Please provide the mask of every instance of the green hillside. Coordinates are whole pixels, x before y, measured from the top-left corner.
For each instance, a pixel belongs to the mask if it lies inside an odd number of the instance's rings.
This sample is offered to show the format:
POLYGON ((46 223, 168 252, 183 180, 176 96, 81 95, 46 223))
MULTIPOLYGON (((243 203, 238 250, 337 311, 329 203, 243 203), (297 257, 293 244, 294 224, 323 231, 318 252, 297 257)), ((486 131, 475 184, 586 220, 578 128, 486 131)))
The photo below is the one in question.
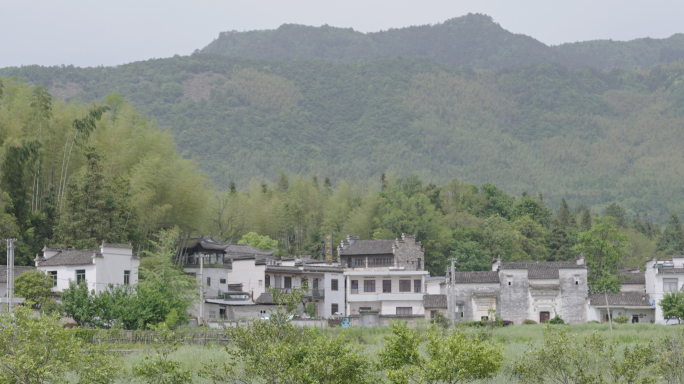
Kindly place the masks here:
POLYGON ((684 34, 678 34, 666 39, 641 39, 625 42, 602 40, 566 44, 550 47, 528 36, 509 32, 493 21, 491 17, 479 14, 469 14, 433 25, 414 26, 365 34, 349 28, 338 28, 327 26, 315 27, 291 24, 285 24, 274 30, 240 32, 232 31, 220 33, 218 38, 201 50, 200 52, 252 58, 289 60, 294 59, 306 60, 313 59, 347 63, 362 60, 391 57, 421 58, 458 66, 471 66, 481 68, 508 68, 540 63, 556 63, 573 68, 588 67, 603 69, 618 67, 629 69, 648 69, 684 58, 684 34))
POLYGON ((550 63, 504 70, 459 68, 421 59, 389 58, 342 64, 319 60, 265 60, 197 54, 187 57, 160 59, 107 68, 41 67, 34 66, 0 69, 0 76, 19 76, 33 83, 47 85, 54 95, 90 101, 115 91, 135 103, 137 108, 172 129, 183 157, 197 159, 203 169, 223 188, 232 180, 245 189, 251 179, 276 179, 280 170, 340 180, 378 180, 382 172, 399 176, 417 174, 423 181, 443 184, 454 178, 477 185, 488 181, 515 195, 540 192, 554 205, 563 195, 573 204, 584 203, 597 211, 615 200, 632 212, 647 212, 663 222, 670 210, 684 211, 681 188, 684 136, 684 63, 678 62, 646 72, 570 69, 550 63))

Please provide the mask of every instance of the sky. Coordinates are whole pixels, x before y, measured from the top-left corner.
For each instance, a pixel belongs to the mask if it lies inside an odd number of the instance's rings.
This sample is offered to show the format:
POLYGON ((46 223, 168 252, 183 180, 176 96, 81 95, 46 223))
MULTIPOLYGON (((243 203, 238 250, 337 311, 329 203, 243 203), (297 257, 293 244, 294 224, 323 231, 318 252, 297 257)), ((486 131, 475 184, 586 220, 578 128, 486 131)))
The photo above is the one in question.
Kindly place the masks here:
POLYGON ((102 1, 94 0, 0 0, 0 67, 36 64, 40 65, 111 66, 142 60, 188 54, 207 45, 222 31, 238 30, 274 29, 284 23, 292 23, 319 26, 325 24, 368 32, 415 25, 433 24, 470 13, 488 14, 505 29, 533 37, 549 45, 599 39, 628 40, 644 37, 661 38, 684 32, 681 16, 684 12, 684 0, 425 0, 418 1, 394 0, 135 0, 102 1))

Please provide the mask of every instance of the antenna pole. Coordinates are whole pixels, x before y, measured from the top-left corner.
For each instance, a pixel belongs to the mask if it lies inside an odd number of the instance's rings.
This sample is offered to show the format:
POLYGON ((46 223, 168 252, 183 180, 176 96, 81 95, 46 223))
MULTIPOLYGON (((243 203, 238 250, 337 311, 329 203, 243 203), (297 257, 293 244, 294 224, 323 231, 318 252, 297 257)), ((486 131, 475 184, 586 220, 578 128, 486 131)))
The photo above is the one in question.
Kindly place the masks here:
POLYGON ((6 239, 7 245, 7 291, 8 301, 7 312, 11 312, 14 299, 14 243, 18 239, 6 239))

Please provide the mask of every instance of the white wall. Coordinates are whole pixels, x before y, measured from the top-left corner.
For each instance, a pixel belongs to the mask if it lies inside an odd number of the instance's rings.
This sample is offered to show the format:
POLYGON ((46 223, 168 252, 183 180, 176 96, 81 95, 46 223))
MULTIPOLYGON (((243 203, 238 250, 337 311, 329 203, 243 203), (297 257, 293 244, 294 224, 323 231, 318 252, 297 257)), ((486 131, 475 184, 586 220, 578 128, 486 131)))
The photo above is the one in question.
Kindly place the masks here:
POLYGON ((332 304, 334 303, 338 304, 338 312, 346 315, 345 294, 345 282, 343 273, 325 273, 323 279, 323 283, 325 287, 325 302, 323 312, 319 306, 319 314, 326 318, 334 315, 331 310, 332 304), (331 281, 335 278, 338 282, 338 291, 332 291, 332 285, 331 281))
POLYGON ((427 272, 417 271, 396 271, 379 273, 374 273, 366 270, 362 272, 354 271, 345 273, 347 288, 347 315, 359 315, 358 307, 371 307, 375 310, 379 310, 381 315, 396 315, 396 307, 412 307, 413 315, 424 314, 422 303, 424 293, 425 279, 427 272), (364 280, 375 280, 375 292, 364 292, 364 280), (400 292, 399 280, 410 280, 410 292, 400 292), (391 280, 391 293, 383 293, 383 280, 391 280), (358 294, 351 294, 351 280, 358 280, 358 294), (415 280, 419 280, 420 292, 415 293, 415 280))
POLYGON ((83 265, 55 266, 37 267, 38 270, 44 271, 47 273, 51 271, 57 271, 57 285, 53 288, 53 292, 60 292, 68 288, 71 281, 76 282, 76 270, 85 270, 86 276, 86 280, 89 290, 94 290, 98 292, 106 288, 106 285, 97 284, 98 282, 96 272, 96 267, 95 263, 90 265, 83 265))
MULTIPOLYGON (((140 262, 139 258, 133 257, 131 248, 113 248, 105 247, 101 249, 102 257, 98 257, 94 258, 96 273, 95 272, 96 293, 106 289, 109 284, 120 285, 124 285, 124 271, 130 271, 130 285, 136 285, 138 281, 138 269, 140 262)), ((86 279, 90 286, 90 281, 86 275, 86 279)))
MULTIPOLYGON (((245 259, 243 260, 233 260, 232 265, 232 270, 228 284, 242 284, 244 292, 253 292, 255 301, 262 293, 266 292, 265 283, 265 265, 255 265, 255 259, 245 259)), ((275 281, 271 280, 271 284, 273 285, 275 281)))

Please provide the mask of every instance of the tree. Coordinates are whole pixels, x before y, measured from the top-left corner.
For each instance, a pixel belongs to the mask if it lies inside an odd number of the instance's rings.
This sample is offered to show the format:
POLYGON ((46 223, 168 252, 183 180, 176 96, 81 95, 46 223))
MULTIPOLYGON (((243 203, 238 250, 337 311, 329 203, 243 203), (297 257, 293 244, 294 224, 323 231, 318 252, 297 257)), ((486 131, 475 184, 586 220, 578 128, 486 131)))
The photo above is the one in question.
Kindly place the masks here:
POLYGON ((122 366, 113 354, 106 353, 104 346, 83 343, 72 331, 62 327, 59 314, 35 316, 29 308, 18 307, 10 314, 0 313, 0 353, 3 357, 0 361, 0 382, 5 383, 37 384, 48 383, 67 383, 66 373, 72 371, 81 382, 99 384, 107 384, 116 380, 122 366))
POLYGON ((580 227, 581 230, 586 231, 590 230, 592 226, 592 218, 589 209, 586 209, 582 211, 582 213, 580 227))
POLYGON ((575 254, 572 250, 572 242, 567 232, 563 227, 559 220, 553 219, 551 226, 551 232, 549 235, 548 247, 549 253, 549 261, 566 261, 574 259, 575 254))
POLYGON ((485 250, 480 243, 473 241, 464 241, 466 242, 453 241, 451 256, 458 259, 457 266, 458 271, 486 271, 491 270, 491 260, 492 258, 488 251, 485 250))
POLYGON ((541 198, 534 198, 530 196, 524 196, 514 205, 514 217, 518 219, 527 216, 544 228, 548 227, 551 214, 549 209, 544 204, 541 198))
POLYGON ((672 291, 665 294, 662 298, 659 304, 663 312, 664 319, 676 319, 680 325, 684 319, 684 292, 676 291, 672 291))
POLYGON ((41 142, 35 139, 31 140, 24 139, 20 140, 9 140, 5 142, 4 149, 5 156, 0 167, 2 186, 3 191, 10 197, 12 204, 9 208, 9 213, 13 214, 16 219, 18 224, 22 231, 26 230, 30 222, 31 208, 31 199, 29 186, 32 180, 29 177, 30 170, 34 167, 38 153, 42 146, 41 142))
POLYGON ((244 232, 247 227, 247 209, 244 198, 231 190, 229 193, 217 193, 215 194, 210 216, 212 223, 212 233, 216 234, 216 240, 224 242, 232 242, 240 236, 244 232))
POLYGON ((94 304, 94 292, 91 294, 85 281, 81 281, 77 284, 71 281, 68 288, 62 291, 61 296, 63 310, 66 315, 74 319, 78 325, 94 325, 94 319, 97 315, 97 310, 94 304))
POLYGON ((51 289, 53 286, 53 281, 44 271, 34 270, 30 270, 24 272, 15 279, 15 296, 21 297, 34 303, 41 304, 51 298, 51 289))
POLYGON ((571 214, 570 209, 564 196, 561 200, 560 207, 557 213, 556 218, 558 221, 558 225, 564 230, 569 226, 571 221, 571 214))
POLYGON ((657 250, 671 254, 676 253, 684 253, 684 230, 680 221, 676 213, 673 211, 670 216, 670 219, 667 227, 657 242, 657 250))
POLYGON ((526 216, 519 217, 513 224, 514 229, 520 234, 520 245, 523 252, 527 254, 528 260, 537 261, 547 261, 546 231, 539 223, 535 221, 529 216, 525 215, 526 216))
POLYGON ((578 244, 572 248, 576 252, 582 252, 587 266, 587 280, 590 293, 604 293, 608 310, 608 315, 611 329, 612 331, 612 322, 608 305, 608 293, 620 293, 621 279, 618 268, 629 244, 627 236, 620 234, 614 224, 615 219, 611 217, 600 218, 596 217, 596 224, 589 231, 581 232, 578 237, 578 244))
POLYGON ((484 241, 484 247, 492 257, 496 257, 501 256, 502 260, 507 261, 516 261, 524 260, 526 256, 520 245, 520 235, 510 224, 506 219, 499 215, 495 214, 486 219, 483 227, 484 241))
POLYGON ((604 216, 609 216, 615 218, 615 222, 617 226, 622 227, 627 227, 627 220, 624 208, 617 204, 618 203, 612 202, 603 212, 604 216))
POLYGON ((492 378, 501 368, 503 361, 503 348, 498 343, 481 339, 476 336, 457 329, 445 334, 434 325, 428 329, 426 350, 425 357, 419 353, 419 348, 421 337, 415 329, 409 329, 405 322, 392 322, 390 335, 384 337, 386 341, 378 355, 378 368, 385 370, 388 381, 394 384, 402 384, 411 382, 431 384, 444 383, 462 383, 492 378))
POLYGON ((239 242, 238 240, 238 244, 248 244, 258 249, 265 250, 271 250, 277 247, 278 242, 265 235, 263 236, 258 235, 256 232, 250 232, 245 234, 239 242))

